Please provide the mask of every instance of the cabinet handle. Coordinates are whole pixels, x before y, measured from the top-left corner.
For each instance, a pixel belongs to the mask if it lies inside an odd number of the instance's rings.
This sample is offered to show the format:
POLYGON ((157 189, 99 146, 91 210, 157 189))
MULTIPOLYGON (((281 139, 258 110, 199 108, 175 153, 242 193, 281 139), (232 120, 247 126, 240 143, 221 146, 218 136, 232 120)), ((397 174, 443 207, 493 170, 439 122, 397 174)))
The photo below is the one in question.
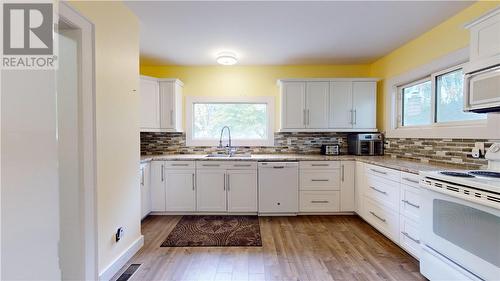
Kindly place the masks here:
POLYGON ((411 236, 406 232, 401 232, 402 234, 411 240, 418 244, 420 244, 420 240, 417 239, 412 237, 413 236, 411 236))
POLYGON ((185 167, 190 165, 188 164, 171 164, 171 166, 182 166, 185 167))
POLYGON ((312 200, 311 203, 329 203, 329 201, 325 200, 312 200))
POLYGON ((350 124, 353 125, 354 125, 354 120, 353 111, 351 108, 350 113, 350 124))
POLYGON ((418 184, 420 182, 418 180, 414 180, 406 177, 404 177, 403 180, 407 180, 406 181, 418 184))
POLYGON ((386 219, 384 219, 374 213, 375 212, 370 211, 369 213, 378 219, 383 222, 386 222, 386 219))
POLYGON ((277 169, 282 169, 285 167, 283 166, 275 166, 272 168, 277 169))
POLYGON ((141 185, 144 185, 144 168, 142 168, 141 171, 141 185))
POLYGON ((411 202, 407 200, 402 200, 402 202, 418 209, 420 208, 420 206, 411 202))
POLYGON ((195 189, 195 173, 193 173, 192 176, 192 188, 194 192, 195 189))
POLYGON ((326 179, 311 179, 312 182, 327 182, 330 180, 326 179))
POLYGON ((226 189, 227 177, 225 173, 224 174, 224 184, 223 189, 225 192, 226 189))
POLYGON ((341 180, 343 183, 345 178, 344 175, 344 168, 345 170, 343 163, 341 166, 341 180))
POLYGON ((328 164, 311 164, 311 166, 316 167, 327 167, 330 165, 328 164))
POLYGON ((354 109, 354 119, 353 124, 356 125, 357 123, 357 111, 358 110, 354 109))
POLYGON ((387 175, 387 172, 380 171, 375 169, 370 169, 371 171, 381 174, 387 175))
POLYGON ((221 165, 219 164, 204 164, 201 166, 208 167, 218 167, 221 165))
POLYGON ((162 164, 161 167, 161 180, 163 183, 164 179, 164 164, 162 164))
POLYGON ((251 164, 235 164, 234 167, 251 167, 251 164))
POLYGON ((227 174, 227 190, 230 191, 230 174, 227 174))
POLYGON ((387 195, 387 192, 380 190, 372 186, 369 186, 370 188, 382 194, 387 195))

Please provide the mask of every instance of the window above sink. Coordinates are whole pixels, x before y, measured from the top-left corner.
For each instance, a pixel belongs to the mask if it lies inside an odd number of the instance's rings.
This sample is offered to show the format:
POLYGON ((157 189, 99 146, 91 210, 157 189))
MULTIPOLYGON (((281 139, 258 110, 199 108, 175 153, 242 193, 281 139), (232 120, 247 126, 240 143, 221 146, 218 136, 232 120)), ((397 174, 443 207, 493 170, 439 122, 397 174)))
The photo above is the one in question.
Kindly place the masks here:
MULTIPOLYGON (((275 109, 273 97, 195 97, 187 96, 186 101, 186 144, 189 146, 218 146, 222 126, 230 126, 233 146, 274 146, 274 111, 275 109)), ((224 141, 223 146, 228 145, 224 141)))

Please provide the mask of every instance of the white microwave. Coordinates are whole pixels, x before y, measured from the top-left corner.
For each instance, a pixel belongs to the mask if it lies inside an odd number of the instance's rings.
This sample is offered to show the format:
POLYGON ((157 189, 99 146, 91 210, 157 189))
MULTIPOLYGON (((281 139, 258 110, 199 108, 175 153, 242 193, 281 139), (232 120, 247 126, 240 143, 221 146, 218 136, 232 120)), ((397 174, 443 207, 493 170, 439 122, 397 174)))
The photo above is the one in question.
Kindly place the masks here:
POLYGON ((489 68, 469 73, 464 75, 464 111, 480 113, 495 112, 500 112, 500 65, 496 65, 489 68))

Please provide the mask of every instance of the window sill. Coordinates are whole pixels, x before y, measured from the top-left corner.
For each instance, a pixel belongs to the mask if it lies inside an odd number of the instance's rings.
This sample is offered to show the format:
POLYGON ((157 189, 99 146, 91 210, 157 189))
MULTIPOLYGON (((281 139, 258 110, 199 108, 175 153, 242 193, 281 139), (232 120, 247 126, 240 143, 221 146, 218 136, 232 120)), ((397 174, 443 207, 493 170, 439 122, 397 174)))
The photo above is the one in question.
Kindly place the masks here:
MULTIPOLYGON (((235 147, 270 147, 274 146, 274 139, 269 139, 271 140, 232 140, 232 146, 235 147)), ((219 146, 219 140, 217 139, 207 139, 203 140, 186 140, 186 146, 191 147, 215 147, 219 146)), ((224 139, 223 143, 227 145, 227 139, 224 139)))

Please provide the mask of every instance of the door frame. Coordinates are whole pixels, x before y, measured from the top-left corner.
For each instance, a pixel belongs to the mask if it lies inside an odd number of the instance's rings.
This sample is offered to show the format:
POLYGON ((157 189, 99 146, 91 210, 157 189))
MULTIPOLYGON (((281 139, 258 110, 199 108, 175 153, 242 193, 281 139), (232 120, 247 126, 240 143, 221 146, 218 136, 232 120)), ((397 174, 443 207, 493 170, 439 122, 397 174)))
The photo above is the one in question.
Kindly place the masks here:
POLYGON ((82 150, 80 154, 82 166, 81 167, 82 177, 81 181, 82 191, 81 203, 83 215, 81 228, 84 232, 84 268, 85 280, 98 280, 98 274, 97 222, 96 161, 95 88, 95 52, 94 48, 95 44, 94 27, 93 23, 80 14, 66 3, 61 1, 58 7, 58 13, 59 21, 62 21, 72 27, 81 31, 81 47, 79 51, 80 59, 79 78, 79 106, 81 122, 80 123, 80 140, 82 144, 82 150))

